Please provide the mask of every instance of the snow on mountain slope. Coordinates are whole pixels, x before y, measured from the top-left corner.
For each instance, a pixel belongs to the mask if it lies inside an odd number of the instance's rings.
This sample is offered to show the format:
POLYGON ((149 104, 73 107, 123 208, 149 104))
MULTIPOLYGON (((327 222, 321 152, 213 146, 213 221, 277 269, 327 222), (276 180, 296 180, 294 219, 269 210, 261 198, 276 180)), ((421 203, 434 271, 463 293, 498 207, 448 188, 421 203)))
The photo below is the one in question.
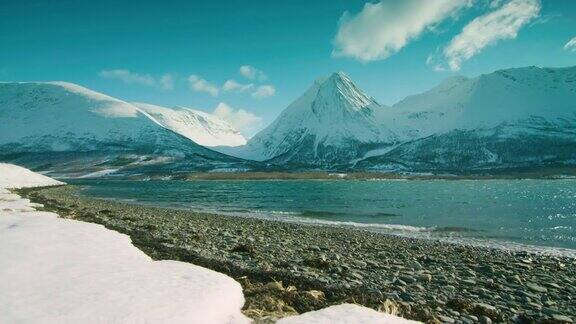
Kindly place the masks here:
POLYGON ((318 81, 302 96, 285 109, 273 123, 250 140, 247 145, 227 150, 230 154, 295 168, 347 168, 379 170, 433 170, 458 171, 491 168, 541 167, 557 164, 576 164, 576 67, 562 68, 527 67, 502 70, 474 78, 452 77, 429 91, 408 97, 391 107, 381 106, 355 86, 345 74, 337 73, 318 81))
POLYGON ((535 116, 551 121, 575 117, 576 107, 575 101, 576 89, 576 67, 566 68, 548 68, 528 67, 502 70, 470 79, 459 77, 449 79, 438 86, 422 94, 410 96, 393 106, 390 112, 397 123, 408 125, 418 133, 415 137, 422 137, 451 131, 455 129, 464 130, 495 127, 505 122, 515 122, 535 116))
POLYGON ((136 107, 127 103, 73 84, 58 82, 46 83, 0 83, 0 120, 3 126, 0 130, 0 145, 10 145, 18 147, 23 151, 86 151, 95 150, 99 144, 110 144, 110 149, 117 149, 147 145, 154 145, 162 134, 166 132, 136 107))
POLYGON ((258 160, 270 160, 275 163, 286 164, 306 164, 324 166, 341 163, 349 160, 358 156, 372 144, 392 143, 397 140, 397 135, 391 130, 383 126, 379 119, 382 111, 389 108, 379 105, 373 98, 369 97, 356 86, 346 74, 340 72, 319 80, 299 98, 287 107, 272 124, 249 140, 247 145, 236 150, 227 151, 242 157, 258 160))
POLYGON ((177 160, 182 161, 187 168, 198 166, 206 168, 211 164, 218 164, 238 161, 237 159, 209 150, 178 134, 161 126, 147 113, 133 105, 70 83, 58 82, 38 82, 20 83, 0 83, 0 154, 0 160, 16 162, 40 171, 45 168, 62 169, 74 160, 72 169, 83 169, 87 172, 96 172, 108 165, 113 165, 117 168, 130 164, 147 165, 173 163, 177 160))
POLYGON ((528 67, 496 71, 473 79, 453 78, 425 93, 409 97, 393 106, 387 118, 400 125, 406 125, 412 128, 411 139, 380 156, 370 156, 356 163, 355 167, 361 169, 448 170, 464 170, 494 168, 538 167, 562 164, 576 165, 576 67, 564 68, 548 68, 528 67))
MULTIPOLYGON (((287 107, 274 122, 243 145, 243 138, 226 124, 211 118, 207 114, 184 108, 172 109, 143 104, 130 104, 71 84, 61 83, 0 83, 0 125, 7 125, 0 129, 0 157, 25 152, 65 152, 101 152, 91 163, 110 163, 107 151, 138 153, 134 163, 153 165, 159 159, 172 166, 174 158, 186 158, 176 169, 189 169, 201 164, 206 168, 217 162, 220 168, 230 168, 224 164, 239 161, 194 144, 190 139, 209 145, 234 144, 241 146, 213 148, 227 154, 291 168, 355 169, 388 170, 460 170, 541 166, 560 164, 576 165, 576 67, 562 68, 527 67, 503 70, 473 78, 453 77, 424 93, 410 96, 391 107, 382 106, 359 89, 345 74, 340 72, 319 80, 299 98, 287 107), (142 152, 156 155, 142 159, 142 152)), ((61 164, 70 158, 64 153, 56 162, 61 164)), ((98 173, 116 167, 90 170, 98 173)))
POLYGON ((150 115, 155 121, 167 128, 188 138, 201 145, 210 147, 223 145, 232 147, 246 144, 246 139, 227 122, 213 115, 204 112, 183 107, 169 108, 142 103, 133 103, 133 104, 150 115))

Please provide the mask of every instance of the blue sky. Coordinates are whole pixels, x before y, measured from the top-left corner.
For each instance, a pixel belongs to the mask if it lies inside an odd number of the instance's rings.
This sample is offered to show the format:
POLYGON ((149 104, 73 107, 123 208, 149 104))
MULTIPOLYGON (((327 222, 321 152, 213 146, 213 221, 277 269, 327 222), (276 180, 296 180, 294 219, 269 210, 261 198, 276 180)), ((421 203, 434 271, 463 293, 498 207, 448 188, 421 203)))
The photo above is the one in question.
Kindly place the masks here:
POLYGON ((249 135, 270 122, 318 77, 336 71, 345 71, 363 89, 381 103, 392 104, 406 96, 426 90, 451 75, 474 76, 501 68, 525 66, 576 66, 576 39, 573 46, 565 45, 576 36, 576 0, 419 0, 370 2, 353 0, 309 1, 114 1, 0 1, 0 81, 43 81, 60 80, 73 82, 127 101, 137 101, 169 106, 181 105, 212 112, 218 104, 225 103, 224 115, 249 135))

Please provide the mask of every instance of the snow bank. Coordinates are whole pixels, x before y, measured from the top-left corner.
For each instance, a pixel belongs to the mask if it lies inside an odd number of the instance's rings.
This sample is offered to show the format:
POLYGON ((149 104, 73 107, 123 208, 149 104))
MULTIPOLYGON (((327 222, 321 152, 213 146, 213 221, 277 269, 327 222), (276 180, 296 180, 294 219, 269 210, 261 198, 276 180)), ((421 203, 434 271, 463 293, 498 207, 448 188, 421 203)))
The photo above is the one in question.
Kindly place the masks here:
POLYGON ((15 188, 34 187, 58 185, 64 184, 64 183, 31 171, 25 168, 10 164, 0 163, 0 188, 15 188))
POLYGON ((420 323, 415 321, 407 320, 403 318, 388 314, 379 312, 372 309, 352 304, 343 304, 321 309, 323 310, 309 312, 299 315, 287 317, 282 319, 277 322, 279 324, 307 324, 311 323, 318 324, 353 324, 360 323, 367 324, 386 323, 393 324, 397 323, 399 324, 420 323))
POLYGON ((241 286, 231 278, 223 274, 190 264, 176 261, 154 261, 132 245, 129 237, 107 229, 99 225, 60 218, 54 213, 35 211, 36 205, 9 192, 4 188, 53 185, 62 183, 13 165, 0 164, 0 322, 9 323, 19 322, 58 323, 124 322, 215 323, 246 323, 250 321, 239 312, 244 302, 241 286))

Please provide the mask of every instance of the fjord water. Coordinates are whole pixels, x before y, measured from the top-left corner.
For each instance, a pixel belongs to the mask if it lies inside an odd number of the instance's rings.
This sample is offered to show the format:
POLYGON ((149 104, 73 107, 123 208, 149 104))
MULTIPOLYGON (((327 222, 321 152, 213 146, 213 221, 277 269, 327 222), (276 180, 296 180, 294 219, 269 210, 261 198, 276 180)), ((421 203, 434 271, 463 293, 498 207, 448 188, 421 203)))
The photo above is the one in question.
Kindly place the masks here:
POLYGON ((487 243, 506 247, 518 244, 545 247, 576 249, 576 179, 560 180, 468 180, 446 181, 437 180, 423 181, 319 181, 315 180, 277 181, 154 181, 78 180, 71 183, 85 186, 82 193, 88 196, 119 200, 127 200, 147 205, 179 208, 238 216, 248 216, 304 223, 318 223, 351 226, 403 235, 487 243))

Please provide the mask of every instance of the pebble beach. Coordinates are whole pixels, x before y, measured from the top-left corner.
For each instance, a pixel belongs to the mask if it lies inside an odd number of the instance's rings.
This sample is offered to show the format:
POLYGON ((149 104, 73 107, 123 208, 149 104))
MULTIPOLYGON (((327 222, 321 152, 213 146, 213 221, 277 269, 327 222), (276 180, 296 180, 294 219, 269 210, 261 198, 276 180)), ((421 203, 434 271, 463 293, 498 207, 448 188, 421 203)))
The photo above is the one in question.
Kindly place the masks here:
POLYGON ((355 303, 411 319, 432 323, 468 323, 519 322, 572 323, 576 318, 576 258, 455 244, 430 240, 408 238, 341 227, 297 224, 277 221, 201 213, 192 211, 150 207, 130 203, 104 200, 81 196, 76 186, 63 186, 54 188, 21 189, 19 193, 67 218, 97 223, 130 236, 134 245, 156 260, 168 259, 189 262, 227 274, 242 284, 246 301, 243 313, 259 322, 266 323, 283 317, 342 303, 355 303))

